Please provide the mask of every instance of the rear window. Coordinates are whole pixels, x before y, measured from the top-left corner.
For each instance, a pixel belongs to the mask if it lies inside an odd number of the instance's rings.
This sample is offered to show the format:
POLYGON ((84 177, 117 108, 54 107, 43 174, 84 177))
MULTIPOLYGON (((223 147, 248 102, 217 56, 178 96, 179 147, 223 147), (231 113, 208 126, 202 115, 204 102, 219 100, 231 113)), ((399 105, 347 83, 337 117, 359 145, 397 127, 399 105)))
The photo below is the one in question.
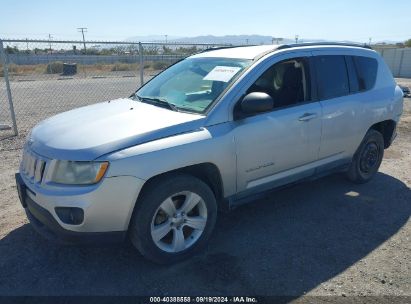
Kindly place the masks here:
POLYGON ((359 86, 359 91, 370 90, 374 85, 376 80, 377 74, 378 64, 376 59, 367 57, 357 56, 352 57, 357 73, 358 80, 359 86))
POLYGON ((323 56, 316 56, 316 64, 318 87, 318 93, 320 99, 329 99, 350 94, 349 93, 349 81, 347 73, 347 69, 344 56, 336 55, 327 55, 323 56))

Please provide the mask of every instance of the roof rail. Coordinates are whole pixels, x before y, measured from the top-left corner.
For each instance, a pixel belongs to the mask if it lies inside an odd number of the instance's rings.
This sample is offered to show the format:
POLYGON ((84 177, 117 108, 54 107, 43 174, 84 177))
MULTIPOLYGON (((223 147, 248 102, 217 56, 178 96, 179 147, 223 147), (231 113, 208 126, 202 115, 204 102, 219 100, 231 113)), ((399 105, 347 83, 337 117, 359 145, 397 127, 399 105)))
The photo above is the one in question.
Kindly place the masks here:
POLYGON ((352 43, 334 42, 306 42, 308 43, 288 44, 281 45, 276 49, 278 50, 290 48, 308 46, 347 46, 364 48, 368 49, 372 49, 369 45, 363 44, 352 43))
MULTIPOLYGON (((233 48, 244 47, 244 45, 228 45, 226 46, 212 47, 201 50, 195 54, 211 51, 223 49, 233 48)), ((249 46, 253 46, 251 45, 246 45, 249 46)))

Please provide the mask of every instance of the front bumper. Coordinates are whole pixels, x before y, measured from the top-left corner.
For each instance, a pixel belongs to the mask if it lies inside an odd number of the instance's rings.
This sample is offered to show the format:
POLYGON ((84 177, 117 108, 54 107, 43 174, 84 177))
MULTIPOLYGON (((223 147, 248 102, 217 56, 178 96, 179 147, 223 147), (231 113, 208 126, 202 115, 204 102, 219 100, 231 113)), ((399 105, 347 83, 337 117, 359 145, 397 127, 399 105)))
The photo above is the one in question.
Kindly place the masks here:
POLYGON ((143 184, 143 181, 133 177, 120 177, 106 178, 98 187, 94 188, 89 192, 82 191, 77 193, 71 188, 70 195, 62 195, 55 191, 41 189, 37 186, 31 184, 21 175, 17 172, 16 177, 16 182, 20 200, 31 223, 37 232, 49 239, 64 243, 116 242, 124 240, 133 209, 139 192, 143 184), (55 212, 55 207, 76 207, 84 209, 84 219, 82 223, 78 225, 71 225, 63 223, 55 212))

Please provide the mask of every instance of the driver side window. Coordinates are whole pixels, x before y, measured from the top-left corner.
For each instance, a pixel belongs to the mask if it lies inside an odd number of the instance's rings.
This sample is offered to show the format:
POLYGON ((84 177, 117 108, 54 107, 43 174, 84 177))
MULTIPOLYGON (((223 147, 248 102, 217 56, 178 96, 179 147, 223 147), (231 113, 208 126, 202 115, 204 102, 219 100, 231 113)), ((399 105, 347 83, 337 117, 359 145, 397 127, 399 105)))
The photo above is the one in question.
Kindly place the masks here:
POLYGON ((262 92, 271 96, 274 102, 274 109, 284 107, 303 102, 309 101, 311 97, 309 77, 309 67, 307 58, 293 58, 278 62, 265 71, 247 91, 246 94, 254 92, 262 92))

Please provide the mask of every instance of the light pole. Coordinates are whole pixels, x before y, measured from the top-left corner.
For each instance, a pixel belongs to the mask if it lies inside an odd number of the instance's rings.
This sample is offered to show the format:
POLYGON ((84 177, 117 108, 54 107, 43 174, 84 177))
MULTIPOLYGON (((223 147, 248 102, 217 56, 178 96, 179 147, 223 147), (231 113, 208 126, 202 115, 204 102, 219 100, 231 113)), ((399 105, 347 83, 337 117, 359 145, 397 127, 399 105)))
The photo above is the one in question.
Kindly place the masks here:
POLYGON ((297 44, 298 43, 299 35, 295 35, 295 43, 297 44))
POLYGON ((48 35, 49 41, 49 49, 51 55, 52 53, 51 39, 53 38, 51 34, 48 35))

